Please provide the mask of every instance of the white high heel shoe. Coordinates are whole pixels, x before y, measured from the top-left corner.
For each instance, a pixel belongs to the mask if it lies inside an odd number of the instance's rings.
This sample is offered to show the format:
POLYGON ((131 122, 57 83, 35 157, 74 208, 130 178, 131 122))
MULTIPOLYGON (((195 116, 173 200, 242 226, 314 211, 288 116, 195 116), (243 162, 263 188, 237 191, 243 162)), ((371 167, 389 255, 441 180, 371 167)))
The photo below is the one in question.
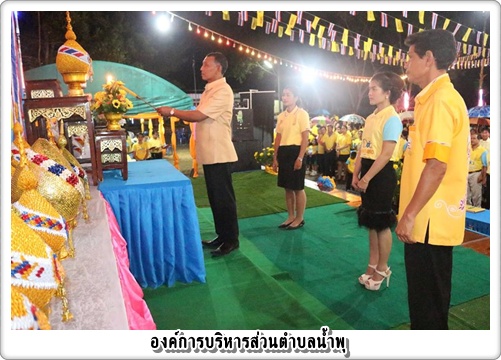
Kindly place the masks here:
POLYGON ((365 288, 368 290, 375 291, 379 290, 381 285, 386 278, 386 287, 389 287, 389 281, 392 273, 390 269, 390 267, 388 267, 384 272, 378 271, 376 268, 375 272, 382 276, 384 278, 379 281, 373 281, 372 277, 365 282, 365 288))
MULTIPOLYGON (((361 285, 365 285, 366 281, 370 279, 373 275, 373 274, 368 275, 370 274, 363 273, 358 279, 358 280, 361 285)), ((368 267, 373 269, 376 270, 377 266, 377 264, 375 265, 368 264, 368 267)))

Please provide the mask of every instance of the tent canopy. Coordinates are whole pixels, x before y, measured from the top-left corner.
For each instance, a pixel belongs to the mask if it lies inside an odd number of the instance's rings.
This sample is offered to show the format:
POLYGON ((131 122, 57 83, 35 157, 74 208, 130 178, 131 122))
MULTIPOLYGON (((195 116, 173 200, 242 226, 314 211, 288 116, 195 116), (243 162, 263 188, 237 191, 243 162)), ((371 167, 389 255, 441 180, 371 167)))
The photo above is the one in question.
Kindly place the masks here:
MULTIPOLYGON (((123 82, 126 87, 151 104, 155 107, 164 106, 169 106, 184 110, 190 110, 193 106, 193 100, 184 92, 174 85, 162 78, 144 70, 134 67, 118 63, 103 61, 92 61, 93 73, 93 81, 88 81, 84 92, 94 95, 96 92, 104 90, 102 87, 106 82, 109 75, 115 80, 119 80, 123 82)), ((60 82, 62 90, 65 95, 68 93, 68 89, 54 63, 26 71, 24 74, 25 80, 33 80, 56 79, 60 82)), ((155 111, 152 107, 128 94, 127 98, 133 102, 133 109, 128 111, 126 115, 133 115, 143 113, 150 113, 155 111)))

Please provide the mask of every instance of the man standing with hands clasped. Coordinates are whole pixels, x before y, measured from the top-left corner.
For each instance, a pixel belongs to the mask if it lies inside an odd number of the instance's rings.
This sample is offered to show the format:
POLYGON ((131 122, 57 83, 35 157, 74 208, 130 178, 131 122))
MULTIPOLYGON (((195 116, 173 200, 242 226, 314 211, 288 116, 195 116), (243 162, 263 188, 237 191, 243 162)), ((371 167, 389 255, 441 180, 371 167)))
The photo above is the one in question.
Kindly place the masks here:
POLYGON ((231 137, 231 126, 234 98, 232 89, 226 82, 224 74, 229 66, 226 57, 218 52, 213 52, 206 55, 201 68, 201 76, 207 83, 197 108, 189 111, 175 109, 167 106, 157 108, 158 113, 164 116, 174 116, 184 121, 198 123, 196 130, 196 145, 197 161, 203 165, 204 174, 208 196, 214 220, 217 237, 211 241, 202 241, 203 245, 215 249, 212 253, 215 256, 223 256, 239 248, 239 230, 237 218, 236 200, 232 183, 231 168, 231 163, 236 162, 238 158, 231 137))
POLYGON ((444 30, 431 30, 411 34, 404 43, 410 47, 408 53, 409 59, 405 66, 408 80, 422 89, 415 99, 415 122, 409 129, 409 137, 402 174, 398 224, 395 232, 399 240, 405 243, 404 251, 408 289, 408 299, 411 329, 448 329, 448 316, 451 293, 453 247, 461 244, 464 237, 466 202, 466 184, 468 176, 469 139, 469 120, 465 102, 452 85, 447 70, 456 58, 456 42, 452 33, 444 30))

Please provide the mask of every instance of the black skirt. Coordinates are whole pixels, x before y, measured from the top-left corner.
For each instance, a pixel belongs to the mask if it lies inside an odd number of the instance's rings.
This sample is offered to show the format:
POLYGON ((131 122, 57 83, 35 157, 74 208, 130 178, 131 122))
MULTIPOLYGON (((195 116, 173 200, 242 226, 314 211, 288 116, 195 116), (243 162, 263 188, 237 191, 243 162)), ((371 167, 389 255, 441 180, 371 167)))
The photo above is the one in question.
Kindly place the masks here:
MULTIPOLYGON (((397 182, 395 170, 393 167, 393 162, 389 161, 381 171, 373 178, 370 181, 366 191, 361 193, 362 204, 357 210, 359 226, 363 226, 377 231, 381 231, 385 229, 394 227, 396 223, 396 215, 392 209, 392 201, 397 182)), ((366 159, 362 158, 361 167, 361 179, 372 165, 375 160, 366 159)))
POLYGON ((303 190, 304 188, 306 167, 305 163, 305 159, 303 159, 302 167, 298 170, 294 170, 294 163, 299 156, 300 146, 296 145, 289 145, 287 146, 279 146, 277 154, 278 168, 278 174, 277 185, 280 187, 291 190, 303 190))

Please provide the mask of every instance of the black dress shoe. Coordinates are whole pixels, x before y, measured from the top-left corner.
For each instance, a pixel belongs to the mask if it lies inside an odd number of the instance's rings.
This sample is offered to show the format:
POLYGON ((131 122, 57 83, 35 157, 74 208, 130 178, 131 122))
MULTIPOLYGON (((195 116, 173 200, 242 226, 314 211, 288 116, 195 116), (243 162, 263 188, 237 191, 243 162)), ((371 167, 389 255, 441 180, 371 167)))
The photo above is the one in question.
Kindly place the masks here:
POLYGON ((209 248, 217 248, 221 246, 224 242, 218 237, 217 237, 214 239, 209 241, 205 240, 202 240, 202 245, 209 248))
POLYGON ((289 225, 286 229, 287 230, 295 230, 300 228, 304 226, 305 225, 305 221, 304 220, 300 222, 297 226, 293 226, 289 225))
POLYGON ((222 256, 226 255, 239 248, 239 243, 238 241, 235 243, 225 243, 218 247, 216 250, 210 252, 215 257, 222 256))
POLYGON ((288 223, 283 223, 278 226, 278 228, 287 228, 292 222, 288 223))

